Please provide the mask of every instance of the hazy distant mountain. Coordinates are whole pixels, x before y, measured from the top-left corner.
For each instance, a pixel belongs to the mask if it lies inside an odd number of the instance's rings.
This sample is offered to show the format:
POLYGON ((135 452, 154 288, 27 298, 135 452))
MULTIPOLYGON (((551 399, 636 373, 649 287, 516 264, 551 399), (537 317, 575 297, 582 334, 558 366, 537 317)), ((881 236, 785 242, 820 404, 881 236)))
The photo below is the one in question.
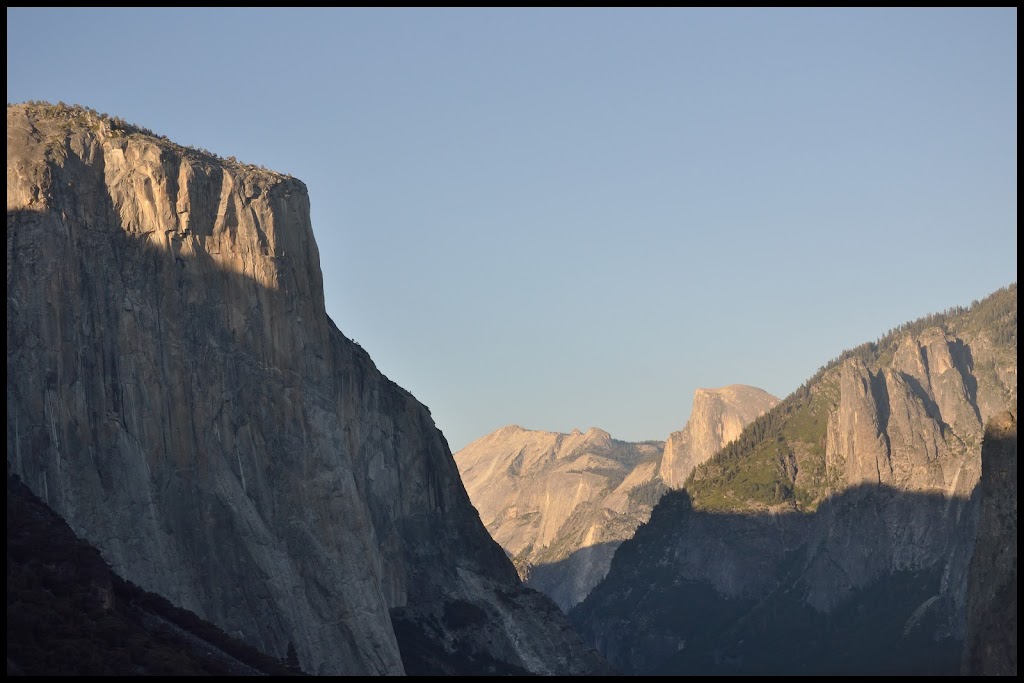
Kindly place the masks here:
POLYGON ((666 494, 646 525, 617 551, 607 578, 570 614, 575 624, 615 666, 632 673, 779 673, 957 673, 965 631, 967 570, 978 528, 977 485, 981 468, 982 425, 1017 400, 1017 300, 1015 284, 971 306, 924 318, 841 355, 785 400, 749 425, 736 440, 691 473, 682 491, 666 494))
POLYGON ((296 179, 174 144, 133 125, 79 108, 33 104, 8 106, 7 321, 7 466, 97 549, 116 572, 278 658, 292 640, 304 669, 317 674, 485 673, 577 674, 604 671, 602 661, 578 639, 550 599, 522 587, 512 565, 489 536, 468 499, 445 441, 423 405, 380 373, 363 349, 342 335, 325 313, 318 250, 313 238, 306 187, 296 179))
POLYGON ((612 439, 608 433, 594 427, 585 433, 576 430, 569 434, 527 430, 510 425, 476 441, 454 455, 465 485, 488 530, 512 558, 527 584, 549 593, 564 609, 577 603, 604 576, 614 548, 649 516, 650 508, 664 489, 653 483, 664 443, 660 442, 629 443, 612 439), (555 572, 545 566, 557 565, 555 572))
POLYGON ((683 430, 672 433, 667 440, 659 469, 659 475, 666 485, 672 488, 680 488, 696 466, 702 464, 728 443, 738 438, 744 427, 779 402, 778 398, 758 388, 744 385, 730 385, 717 389, 699 389, 695 391, 691 415, 683 430))
POLYGON ((506 427, 476 441, 455 455, 466 489, 491 534, 513 559, 527 584, 548 594, 565 610, 580 602, 607 572, 615 548, 649 518, 652 506, 667 489, 658 472, 679 472, 707 459, 711 452, 738 435, 741 428, 778 400, 754 386, 733 385, 717 389, 697 389, 692 414, 683 431, 673 433, 668 443, 653 441, 638 443, 620 442, 598 428, 567 434, 526 430, 516 426, 506 427))

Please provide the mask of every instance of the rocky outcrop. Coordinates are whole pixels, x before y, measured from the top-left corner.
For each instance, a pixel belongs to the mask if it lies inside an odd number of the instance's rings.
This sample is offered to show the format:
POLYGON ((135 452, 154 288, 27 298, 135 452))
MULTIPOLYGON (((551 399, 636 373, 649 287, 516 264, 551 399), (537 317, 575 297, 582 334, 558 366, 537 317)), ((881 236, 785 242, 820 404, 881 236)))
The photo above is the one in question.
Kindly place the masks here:
MULTIPOLYGON (((1016 403, 1016 286, 1011 286, 972 306, 909 324, 874 343, 846 352, 695 471, 684 490, 667 495, 632 540, 620 546, 605 580, 570 614, 575 624, 615 666, 632 673, 740 673, 809 674, 954 673, 959 670, 966 620, 967 570, 978 531, 981 424, 996 406, 1016 403)), ((1010 563, 1003 555, 997 563, 1005 569, 1010 563)))
POLYGON ((584 433, 576 429, 570 434, 528 430, 511 425, 475 441, 454 455, 467 490, 490 533, 514 560, 527 584, 551 595, 564 610, 579 602, 605 574, 615 547, 647 518, 660 490, 656 481, 657 460, 662 450, 662 442, 629 443, 615 440, 606 432, 595 427, 584 433))
POLYGON ((1015 409, 996 416, 987 422, 982 449, 982 467, 980 487, 981 507, 979 531, 970 565, 966 600, 967 622, 962 674, 1017 676, 1017 419, 1015 409))
POLYGON ((512 566, 488 536, 463 488, 448 448, 425 407, 378 371, 364 350, 343 336, 325 314, 319 262, 304 184, 292 178, 197 152, 80 109, 25 105, 8 107, 7 332, 7 450, 9 467, 103 555, 115 571, 277 657, 292 640, 305 670, 322 674, 401 674, 404 656, 427 643, 439 657, 461 648, 482 662, 542 673, 583 673, 601 666, 543 607, 545 598, 522 588, 512 566), (466 603, 486 628, 462 632, 444 620, 447 605, 466 603), (392 619, 404 625, 397 639, 392 619))
POLYGON ((962 340, 951 337, 938 328, 930 328, 919 336, 908 335, 899 343, 891 366, 872 373, 860 359, 852 358, 843 363, 840 374, 840 400, 838 408, 830 415, 825 461, 831 478, 845 478, 847 486, 865 483, 890 485, 902 490, 941 491, 968 496, 977 482, 980 471, 976 447, 974 457, 967 457, 969 448, 980 443, 981 415, 967 388, 977 384, 969 359, 969 349, 962 340))
POLYGON ((697 389, 694 394, 691 415, 683 430, 672 433, 667 440, 659 469, 660 478, 671 488, 680 488, 695 467, 703 463, 724 446, 737 438, 748 424, 778 403, 779 399, 758 388, 745 385, 730 385, 716 389, 697 389))

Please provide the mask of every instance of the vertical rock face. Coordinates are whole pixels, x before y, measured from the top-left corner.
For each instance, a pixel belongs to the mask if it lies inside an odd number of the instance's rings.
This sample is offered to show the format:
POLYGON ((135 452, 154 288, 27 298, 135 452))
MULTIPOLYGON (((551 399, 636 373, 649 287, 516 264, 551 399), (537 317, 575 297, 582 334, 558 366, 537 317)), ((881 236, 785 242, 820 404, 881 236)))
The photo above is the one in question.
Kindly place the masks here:
POLYGON ((525 581, 551 596, 564 610, 579 602, 605 574, 615 547, 646 519, 661 489, 654 480, 662 442, 627 443, 613 439, 608 433, 594 427, 585 433, 576 430, 569 434, 528 430, 510 425, 476 441, 454 455, 467 490, 491 534, 513 559, 525 581))
POLYGON ((982 413, 969 387, 978 387, 968 345, 936 328, 929 328, 919 336, 908 335, 898 344, 891 366, 872 373, 860 359, 850 358, 841 367, 839 407, 830 416, 825 461, 832 477, 845 477, 847 485, 884 484, 908 491, 942 491, 968 497, 979 479, 980 467, 977 446, 980 442, 982 413), (975 457, 967 457, 972 449, 975 457))
POLYGON ((826 462, 830 472, 845 472, 848 484, 891 482, 892 476, 887 439, 884 429, 884 421, 875 395, 873 379, 865 364, 858 359, 852 359, 843 366, 840 382, 840 396, 839 409, 830 415, 826 457, 826 462))
POLYGON ((695 391, 691 415, 683 430, 672 433, 666 442, 659 470, 660 477, 669 487, 676 488, 681 487, 695 467, 703 463, 728 443, 736 439, 748 424, 778 403, 779 399, 759 388, 743 385, 730 385, 717 389, 699 389, 695 391))
POLYGON ((1015 410, 997 415, 987 424, 982 448, 981 509, 979 532, 970 566, 967 593, 967 630, 962 671, 964 675, 1017 675, 1017 419, 1015 410))
POLYGON ((459 625, 443 621, 446 604, 473 604, 479 625, 460 640, 464 661, 495 663, 542 673, 582 672, 599 665, 546 609, 541 598, 521 588, 511 565, 492 542, 467 498, 448 448, 425 407, 378 372, 366 352, 341 334, 324 312, 321 278, 305 186, 295 179, 196 152, 81 110, 25 105, 8 107, 7 330, 7 464, 84 538, 98 547, 115 571, 277 657, 292 640, 305 669, 317 673, 403 673, 402 657, 427 642, 440 656, 452 650, 459 625), (397 640, 391 617, 402 622, 404 643, 397 640))
MULTIPOLYGON (((805 673, 956 673, 967 624, 967 571, 979 526, 978 482, 981 471, 981 426, 999 406, 1016 405, 1016 285, 1011 286, 966 309, 958 309, 909 324, 877 341, 843 354, 787 399, 752 423, 737 440, 695 470, 685 490, 667 494, 632 540, 619 546, 606 579, 570 614, 575 624, 615 666, 632 673, 805 673)), ((987 559, 1003 571, 1015 564, 1007 543, 1006 519, 1016 519, 1014 490, 1012 516, 1004 495, 993 528, 987 559)), ((1001 637, 989 631, 992 648, 1002 648, 1001 637)), ((1016 482, 1015 470, 996 477, 1016 482)))

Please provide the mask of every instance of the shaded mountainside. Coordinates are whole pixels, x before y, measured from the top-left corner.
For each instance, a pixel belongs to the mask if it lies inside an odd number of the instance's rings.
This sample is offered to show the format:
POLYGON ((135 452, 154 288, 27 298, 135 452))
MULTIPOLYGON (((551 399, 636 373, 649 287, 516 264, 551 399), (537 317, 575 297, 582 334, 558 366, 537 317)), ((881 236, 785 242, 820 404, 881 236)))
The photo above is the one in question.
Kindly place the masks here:
POLYGON ((987 424, 982 449, 982 470, 980 486, 981 512, 978 536, 970 565, 967 593, 967 630, 962 671, 965 675, 1017 675, 1017 418, 1015 405, 1012 410, 996 416, 987 424))
POLYGON ((632 539, 620 545, 607 578, 570 615, 580 632, 615 664, 628 673, 647 675, 748 675, 939 674, 956 672, 960 649, 954 637, 942 634, 944 612, 940 603, 944 568, 936 563, 917 565, 909 560, 910 548, 897 549, 913 543, 931 544, 937 552, 954 552, 964 533, 941 495, 898 492, 888 487, 859 486, 826 501, 813 513, 729 513, 694 510, 686 490, 669 492, 632 539), (865 547, 882 545, 892 556, 872 579, 856 586, 842 576, 844 596, 830 611, 819 611, 806 597, 820 590, 822 563, 844 554, 864 563, 865 547), (903 526, 896 530, 889 518, 898 512, 903 526))
POLYGON ((16 478, 7 477, 7 675, 218 675, 288 675, 292 673, 284 664, 231 637, 187 611, 176 608, 160 596, 146 592, 113 573, 95 548, 76 537, 68 525, 16 478))
POLYGON ((486 672, 499 665, 541 673, 586 673, 604 666, 547 608, 547 598, 522 587, 511 564, 489 536, 466 495, 446 442, 422 404, 379 372, 363 349, 342 335, 325 313, 318 253, 310 226, 307 188, 295 179, 180 146, 89 110, 41 105, 8 106, 7 329, 7 450, 9 467, 83 538, 97 547, 116 572, 276 657, 291 640, 305 669, 318 674, 396 674, 421 665, 425 643, 438 655, 469 651, 461 673, 486 672), (451 605, 473 605, 483 625, 469 631, 449 626, 444 617, 451 605))
POLYGON ((957 672, 965 629, 966 575, 978 527, 978 484, 982 424, 1016 400, 1016 284, 970 306, 919 320, 840 356, 691 474, 684 491, 666 495, 633 540, 621 546, 604 581, 570 615, 578 627, 616 667, 631 673, 812 673, 957 672))
POLYGON ((629 443, 612 439, 608 433, 594 427, 585 433, 575 430, 569 434, 526 430, 517 426, 506 427, 474 442, 455 455, 465 486, 490 533, 515 561, 520 574, 529 585, 551 596, 565 611, 579 603, 606 574, 616 547, 649 518, 651 509, 667 488, 663 475, 680 481, 698 464, 735 437, 748 422, 779 401, 756 387, 732 385, 717 389, 699 389, 695 392, 692 414, 684 429, 673 434, 667 443, 655 442, 629 443))
POLYGON ((550 595, 564 610, 579 602, 606 572, 617 543, 630 536, 638 524, 646 520, 654 503, 665 489, 654 481, 663 446, 661 442, 629 443, 612 439, 608 433, 594 427, 585 433, 575 430, 571 434, 526 430, 517 426, 508 426, 472 443, 455 455, 465 486, 492 536, 513 558, 526 583, 550 595))

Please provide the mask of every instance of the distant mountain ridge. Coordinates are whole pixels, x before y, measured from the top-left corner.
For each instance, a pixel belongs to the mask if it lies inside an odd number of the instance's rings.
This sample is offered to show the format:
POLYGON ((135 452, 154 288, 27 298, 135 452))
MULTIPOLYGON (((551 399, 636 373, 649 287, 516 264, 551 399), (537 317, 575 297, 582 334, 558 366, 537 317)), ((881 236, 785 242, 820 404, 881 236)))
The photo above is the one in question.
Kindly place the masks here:
POLYGON ((533 431, 516 426, 507 426, 474 442, 454 455, 463 481, 488 530, 512 558, 525 582, 552 597, 566 611, 582 600, 605 575, 616 547, 650 516, 651 507, 667 489, 661 473, 683 479, 694 466, 740 432, 742 426, 778 401, 768 393, 754 387, 731 385, 720 389, 696 389, 692 414, 684 430, 674 433, 668 442, 650 441, 637 443, 621 442, 599 428, 568 433, 533 431))
POLYGON ((602 576, 611 555, 608 545, 624 538, 649 514, 651 502, 639 503, 629 494, 654 476, 663 446, 661 442, 629 443, 612 439, 608 433, 596 428, 568 433, 533 431, 510 425, 476 441, 454 455, 468 492, 493 537, 512 558, 526 583, 547 593, 564 608, 579 601, 602 576), (579 550, 585 554, 574 557, 575 566, 566 581, 549 581, 537 572, 542 565, 566 560, 579 550))
POLYGON ((752 422, 737 439, 692 472, 683 491, 668 493, 632 539, 619 547, 607 576, 570 615, 577 627, 616 666, 629 673, 688 674, 957 673, 965 631, 966 576, 978 528, 978 493, 983 425, 1016 400, 1016 287, 1015 283, 978 302, 906 324, 877 340, 841 354, 785 400, 752 422))

